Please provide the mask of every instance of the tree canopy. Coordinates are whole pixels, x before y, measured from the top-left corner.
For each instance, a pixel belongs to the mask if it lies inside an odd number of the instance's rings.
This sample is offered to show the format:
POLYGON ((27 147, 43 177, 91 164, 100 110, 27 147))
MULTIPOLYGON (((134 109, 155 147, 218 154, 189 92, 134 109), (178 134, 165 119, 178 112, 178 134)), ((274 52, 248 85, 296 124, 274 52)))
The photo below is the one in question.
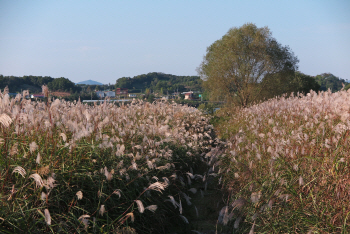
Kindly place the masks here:
POLYGON ((68 79, 63 77, 59 78, 57 78, 52 81, 49 83, 48 84, 48 88, 51 90, 60 91, 71 92, 80 91, 81 89, 81 88, 77 86, 72 82, 68 79))
POLYGON ((262 94, 266 86, 274 82, 283 84, 292 82, 294 73, 297 69, 298 60, 288 46, 283 46, 274 39, 268 27, 259 28, 255 25, 250 23, 238 28, 231 28, 221 39, 216 41, 209 47, 203 61, 198 69, 199 74, 204 81, 204 87, 210 92, 212 99, 216 98, 237 101, 241 106, 245 106, 262 98, 262 94))

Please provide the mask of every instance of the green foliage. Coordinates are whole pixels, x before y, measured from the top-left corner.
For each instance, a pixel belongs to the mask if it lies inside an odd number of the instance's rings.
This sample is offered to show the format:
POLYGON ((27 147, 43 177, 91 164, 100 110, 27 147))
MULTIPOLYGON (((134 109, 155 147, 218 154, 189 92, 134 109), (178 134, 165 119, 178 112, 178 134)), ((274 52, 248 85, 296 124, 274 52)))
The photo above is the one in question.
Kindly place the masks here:
POLYGON ((300 72, 296 72, 294 79, 295 87, 295 91, 305 94, 310 92, 310 90, 316 91, 316 92, 320 90, 320 86, 319 84, 314 77, 304 74, 300 72))
POLYGON ((149 89, 153 91, 161 92, 163 89, 163 93, 170 92, 175 92, 177 91, 182 92, 192 90, 196 90, 200 91, 202 88, 202 80, 197 76, 179 76, 168 74, 161 73, 157 72, 152 72, 154 73, 150 73, 136 76, 132 78, 128 77, 124 77, 117 79, 115 87, 117 88, 140 89, 144 90, 149 89))
POLYGON ((42 88, 41 89, 42 85, 47 85, 50 91, 59 91, 72 92, 70 93, 77 92, 81 91, 81 87, 76 85, 68 79, 63 77, 59 78, 54 78, 47 76, 44 77, 40 76, 25 76, 21 77, 11 76, 6 76, 0 75, 0 89, 4 89, 7 85, 11 93, 12 92, 20 92, 23 90, 27 90, 31 93, 41 92, 42 88))
POLYGON ((47 76, 44 77, 40 76, 25 76, 21 77, 11 76, 6 76, 0 75, 0 89, 4 89, 7 85, 11 93, 12 92, 21 92, 21 90, 24 90, 29 89, 30 92, 37 92, 39 89, 41 92, 41 87, 42 85, 46 85, 54 80, 54 78, 47 76))
POLYGON ((57 78, 52 81, 47 85, 50 90, 54 91, 71 92, 78 92, 82 89, 78 86, 77 86, 72 82, 68 79, 63 77, 59 78, 57 78))
POLYGON ((216 103, 204 102, 205 103, 201 103, 198 107, 198 109, 202 111, 203 113, 213 115, 215 112, 216 108, 220 108, 218 107, 222 106, 216 103))
POLYGON ((293 74, 297 69, 298 60, 289 47, 280 45, 272 36, 270 31, 267 27, 259 28, 252 24, 246 24, 239 28, 232 28, 219 40, 215 41, 212 45, 207 48, 207 53, 198 70, 201 77, 205 80, 204 85, 205 89, 210 92, 212 100, 221 100, 234 101, 241 106, 245 106, 262 98, 261 95, 266 86, 276 80, 284 86, 286 82, 290 82, 284 80, 287 75, 293 74), (268 79, 268 83, 263 81, 268 79))
POLYGON ((186 105, 192 107, 198 108, 203 102, 202 102, 199 100, 191 100, 181 99, 179 100, 173 100, 177 103, 182 105, 186 105))
POLYGON ((333 74, 329 73, 322 73, 324 74, 317 75, 315 78, 318 83, 320 86, 320 90, 323 91, 330 89, 333 91, 331 92, 336 92, 342 89, 343 88, 343 84, 346 85, 348 84, 345 80, 335 76, 333 74))
POLYGON ((145 96, 146 100, 151 103, 154 102, 155 98, 156 97, 152 94, 149 94, 145 96))
POLYGON ((100 99, 98 98, 96 93, 94 92, 89 93, 85 92, 79 92, 81 93, 76 92, 68 96, 63 98, 64 100, 69 101, 78 101, 80 97, 80 99, 81 101, 86 100, 96 100, 100 99))
POLYGON ((268 78, 263 80, 264 89, 261 93, 262 99, 266 99, 273 98, 276 96, 280 96, 284 94, 291 94, 292 92, 297 93, 297 92, 305 94, 310 92, 310 90, 316 91, 316 92, 320 90, 320 86, 317 82, 314 77, 304 74, 300 72, 294 72, 296 73, 284 74, 275 74, 272 79, 268 78))

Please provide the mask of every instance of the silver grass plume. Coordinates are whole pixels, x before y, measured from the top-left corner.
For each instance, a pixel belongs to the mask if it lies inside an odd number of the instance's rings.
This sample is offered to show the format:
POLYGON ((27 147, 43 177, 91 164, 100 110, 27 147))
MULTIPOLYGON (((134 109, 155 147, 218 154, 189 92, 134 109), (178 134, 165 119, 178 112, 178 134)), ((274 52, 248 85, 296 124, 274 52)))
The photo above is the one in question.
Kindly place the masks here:
POLYGON ((43 192, 41 194, 41 200, 46 201, 47 197, 47 194, 43 192))
POLYGON ((179 207, 179 203, 176 202, 173 196, 169 195, 167 196, 171 199, 167 199, 164 201, 168 201, 172 203, 174 207, 174 208, 179 207))
POLYGON ((118 195, 120 199, 121 195, 121 190, 119 189, 117 189, 112 193, 118 195))
POLYGON ((84 224, 85 228, 86 230, 88 226, 88 220, 89 222, 88 218, 90 218, 90 215, 83 215, 79 217, 78 220, 82 222, 84 224))
POLYGON ((145 209, 142 202, 139 200, 135 200, 136 204, 137 202, 138 209, 140 213, 143 213, 145 209))
POLYGON ((39 146, 35 143, 37 142, 33 142, 29 145, 30 149, 30 152, 33 153, 38 147, 39 146))
POLYGON ((230 205, 234 208, 232 209, 240 209, 244 207, 246 203, 246 200, 243 198, 241 197, 237 199, 230 205))
POLYGON ((185 223, 189 224, 189 223, 188 219, 184 216, 183 215, 179 215, 181 218, 185 223))
POLYGON ((108 172, 108 171, 107 167, 104 167, 104 174, 107 180, 108 181, 112 180, 113 176, 112 173, 108 172))
POLYGON ((50 213, 48 209, 46 209, 44 210, 45 216, 45 220, 48 225, 51 225, 51 218, 50 213))
POLYGON ((12 121, 11 117, 4 113, 0 115, 0 122, 3 126, 7 128, 8 127, 9 127, 12 122, 12 121))
POLYGON ((101 205, 99 212, 99 213, 102 217, 103 215, 106 211, 105 209, 105 205, 101 205))
POLYGON ((153 212, 155 212, 157 208, 157 205, 149 205, 151 206, 147 206, 145 209, 149 210, 153 212))
POLYGON ((167 184, 159 182, 156 182, 152 184, 148 187, 148 189, 158 191, 162 193, 162 189, 163 191, 167 186, 167 184))
POLYGON ((44 96, 44 97, 48 97, 49 91, 48 87, 46 85, 42 85, 42 92, 44 96))
POLYGON ((7 85, 4 89, 3 94, 4 95, 8 94, 9 93, 9 89, 7 85))
POLYGON ((26 172, 24 168, 20 166, 16 166, 18 167, 15 167, 12 173, 18 172, 16 173, 18 173, 24 178, 25 178, 26 172))
POLYGON ((36 187, 43 187, 44 183, 40 175, 36 173, 33 174, 29 176, 29 178, 33 178, 36 184, 36 187))
POLYGON ((48 177, 48 179, 43 181, 44 183, 45 188, 48 190, 53 188, 57 186, 55 183, 56 181, 53 177, 49 176, 51 177, 48 177))
POLYGON ((78 191, 76 194, 78 200, 81 200, 83 198, 83 194, 82 191, 78 191))
POLYGON ((194 194, 196 194, 197 190, 196 188, 192 188, 187 191, 189 191, 193 193, 194 194))
POLYGON ((260 199, 262 195, 261 191, 257 192, 253 192, 251 195, 251 200, 253 203, 257 203, 260 199))
POLYGON ((228 208, 229 208, 228 206, 224 206, 221 210, 219 214, 218 221, 218 222, 224 224, 222 225, 227 225, 227 224, 229 220, 228 208))
POLYGON ((67 137, 65 133, 64 133, 60 133, 59 137, 60 135, 65 143, 67 139, 67 137))
POLYGON ((126 214, 126 218, 130 218, 129 217, 131 218, 131 222, 134 222, 134 215, 131 211, 130 213, 126 214))
POLYGON ((237 229, 239 228, 239 225, 242 219, 241 215, 240 217, 237 218, 234 223, 234 228, 237 229))
POLYGON ((40 164, 41 158, 41 156, 39 152, 38 152, 36 160, 37 165, 38 164, 40 164))

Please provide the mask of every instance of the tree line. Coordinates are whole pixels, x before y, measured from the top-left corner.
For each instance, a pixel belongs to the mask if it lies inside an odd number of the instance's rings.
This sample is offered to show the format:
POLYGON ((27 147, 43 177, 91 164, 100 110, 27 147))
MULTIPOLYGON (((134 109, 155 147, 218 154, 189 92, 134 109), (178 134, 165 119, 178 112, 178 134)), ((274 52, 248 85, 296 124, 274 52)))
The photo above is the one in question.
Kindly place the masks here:
POLYGON ((0 75, 0 89, 4 89, 7 86, 11 92, 20 92, 24 90, 29 90, 29 92, 34 93, 41 92, 42 88, 41 89, 42 85, 47 85, 50 91, 57 91, 74 93, 77 92, 79 93, 82 89, 78 86, 68 79, 63 77, 57 78, 53 78, 49 76, 25 76, 21 77, 15 76, 6 76, 0 75))
POLYGON ((118 88, 125 88, 129 89, 129 92, 137 93, 140 92, 145 92, 146 89, 151 90, 155 92, 166 94, 168 92, 174 92, 178 91, 181 92, 193 90, 202 91, 202 81, 199 76, 179 76, 157 72, 152 73, 144 74, 132 77, 124 77, 117 79, 115 87, 118 88))

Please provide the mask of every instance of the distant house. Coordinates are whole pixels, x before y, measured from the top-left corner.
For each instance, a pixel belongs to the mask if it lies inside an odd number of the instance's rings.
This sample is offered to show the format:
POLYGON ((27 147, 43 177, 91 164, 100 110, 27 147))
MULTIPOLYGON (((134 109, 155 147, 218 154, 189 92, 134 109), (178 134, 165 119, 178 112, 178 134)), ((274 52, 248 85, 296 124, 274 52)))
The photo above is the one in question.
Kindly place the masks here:
POLYGON ((125 95, 123 94, 127 95, 128 93, 128 89, 126 88, 117 88, 116 91, 116 95, 125 95))
POLYGON ((102 91, 96 91, 96 95, 100 98, 104 98, 105 97, 105 93, 102 91))
POLYGON ((194 98, 193 92, 194 93, 193 91, 191 91, 187 92, 181 93, 185 95, 185 98, 183 99, 188 100, 193 100, 194 98))
POLYGON ((114 91, 109 91, 105 92, 106 97, 115 97, 116 96, 114 91))

